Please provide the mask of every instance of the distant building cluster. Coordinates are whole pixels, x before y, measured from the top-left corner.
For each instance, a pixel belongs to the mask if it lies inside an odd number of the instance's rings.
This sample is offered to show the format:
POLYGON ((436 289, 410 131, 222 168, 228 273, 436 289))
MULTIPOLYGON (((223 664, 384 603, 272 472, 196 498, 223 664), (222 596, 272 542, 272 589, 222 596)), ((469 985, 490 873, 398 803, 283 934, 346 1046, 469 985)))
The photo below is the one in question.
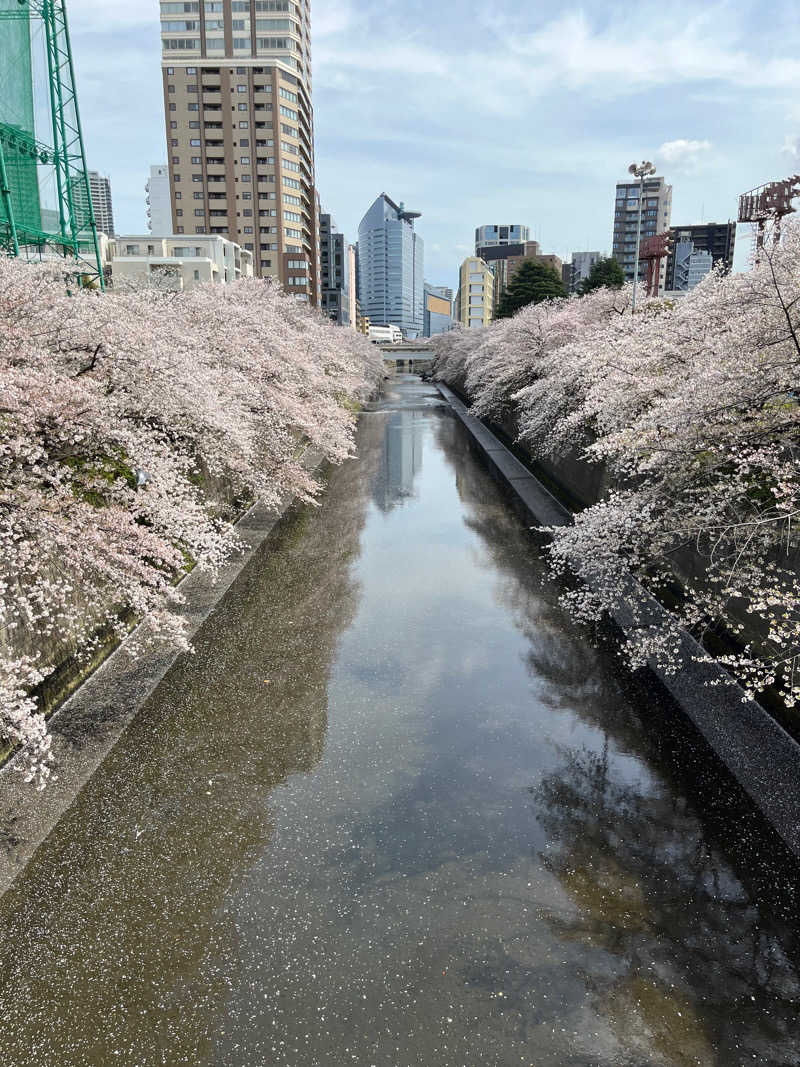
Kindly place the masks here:
MULTIPOLYGON (((390 341, 434 336, 455 328, 485 328, 496 317, 502 298, 523 265, 533 260, 554 270, 567 294, 578 293, 606 252, 574 251, 567 262, 540 247, 530 226, 520 223, 484 224, 474 230, 474 252, 462 261, 455 289, 425 279, 424 244, 416 225, 421 215, 384 192, 377 196, 360 221, 356 243, 351 244, 320 204, 315 180, 309 0, 273 4, 215 0, 198 18, 202 3, 174 4, 161 1, 162 73, 168 159, 151 167, 145 190, 149 237, 116 238, 109 179, 92 170, 86 175, 103 250, 106 278, 112 283, 137 277, 172 278, 175 285, 228 281, 249 274, 274 277, 292 295, 317 307, 337 325, 390 341), (282 31, 275 37, 259 36, 272 23, 282 31)), ((664 177, 651 174, 615 183, 611 252, 629 281, 633 279, 638 249, 649 249, 640 259, 639 275, 656 295, 690 291, 716 266, 732 267, 736 227, 734 222, 672 226, 672 188, 664 177)))

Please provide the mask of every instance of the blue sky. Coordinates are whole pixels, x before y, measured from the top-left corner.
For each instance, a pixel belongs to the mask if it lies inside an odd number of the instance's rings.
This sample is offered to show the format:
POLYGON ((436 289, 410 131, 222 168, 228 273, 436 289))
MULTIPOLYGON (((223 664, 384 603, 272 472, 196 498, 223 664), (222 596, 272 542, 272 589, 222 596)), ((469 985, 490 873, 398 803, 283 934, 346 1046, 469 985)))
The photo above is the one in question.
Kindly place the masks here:
MULTIPOLYGON (((614 185, 632 159, 652 158, 673 186, 673 224, 735 218, 737 194, 762 182, 800 171, 800 17, 794 0, 675 3, 593 1, 585 6, 499 0, 480 5, 457 0, 315 0, 312 10, 317 177, 323 204, 352 241, 362 215, 381 190, 423 214, 417 226, 425 241, 426 277, 435 284, 454 284, 459 263, 471 250, 476 225, 517 221, 528 225, 545 250, 567 257, 572 250, 610 248, 614 185)), ((118 230, 141 233, 145 225, 144 185, 150 163, 165 161, 157 0, 68 0, 89 166, 110 175, 118 230)), ((739 229, 742 253, 748 236, 739 229)))

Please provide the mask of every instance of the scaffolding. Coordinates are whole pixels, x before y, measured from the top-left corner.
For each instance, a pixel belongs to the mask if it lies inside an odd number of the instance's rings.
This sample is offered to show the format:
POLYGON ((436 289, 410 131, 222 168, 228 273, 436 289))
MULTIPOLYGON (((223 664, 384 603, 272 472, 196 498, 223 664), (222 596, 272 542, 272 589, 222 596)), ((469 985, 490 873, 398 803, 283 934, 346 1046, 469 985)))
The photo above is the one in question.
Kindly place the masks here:
POLYGON ((79 114, 65 0, 0 0, 0 251, 27 259, 62 258, 75 264, 70 271, 84 285, 104 288, 104 278, 79 114))

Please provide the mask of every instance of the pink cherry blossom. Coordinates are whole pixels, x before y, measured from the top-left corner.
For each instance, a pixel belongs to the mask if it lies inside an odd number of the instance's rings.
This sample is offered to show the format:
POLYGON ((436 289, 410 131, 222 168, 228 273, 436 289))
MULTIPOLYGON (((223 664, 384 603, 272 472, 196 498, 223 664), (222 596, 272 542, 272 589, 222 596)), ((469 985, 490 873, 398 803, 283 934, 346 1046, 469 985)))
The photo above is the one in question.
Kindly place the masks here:
POLYGON ((374 389, 383 369, 378 353, 362 336, 333 324, 267 281, 251 280, 175 293, 152 287, 120 292, 69 291, 57 264, 34 266, 0 257, 0 736, 25 747, 28 775, 42 785, 49 774, 49 736, 31 692, 67 655, 91 655, 105 632, 125 636, 133 620, 145 623, 141 630, 187 644, 174 606, 182 600, 175 583, 189 564, 215 572, 237 545, 233 521, 256 498, 273 507, 290 496, 312 501, 320 486, 300 463, 306 442, 337 463, 352 452, 356 402, 374 389))
MULTIPOLYGON (((532 306, 486 330, 459 331, 436 338, 436 374, 470 393, 476 413, 498 420, 511 419, 533 455, 557 460, 576 455, 604 467, 610 487, 604 499, 580 512, 571 526, 552 531, 551 559, 556 572, 569 569, 592 580, 564 600, 581 619, 591 620, 631 598, 631 573, 657 593, 678 579, 684 598, 667 598, 676 626, 689 626, 701 638, 722 627, 740 641, 739 650, 718 656, 753 695, 773 685, 790 707, 800 698, 800 580, 798 576, 800 393, 800 226, 785 222, 779 242, 768 245, 759 266, 743 274, 712 274, 695 289, 674 301, 653 299, 632 316, 629 291, 608 291, 532 306)), ((680 669, 674 632, 642 626, 631 629, 627 650, 633 664, 653 658, 671 670, 680 669)))

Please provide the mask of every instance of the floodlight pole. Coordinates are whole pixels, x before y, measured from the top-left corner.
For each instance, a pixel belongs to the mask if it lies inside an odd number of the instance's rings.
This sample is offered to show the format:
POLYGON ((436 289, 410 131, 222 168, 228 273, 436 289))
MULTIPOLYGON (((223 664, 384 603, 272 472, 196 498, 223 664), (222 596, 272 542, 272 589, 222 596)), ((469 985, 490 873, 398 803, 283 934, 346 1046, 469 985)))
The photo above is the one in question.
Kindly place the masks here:
POLYGON ((654 174, 656 169, 653 163, 649 161, 643 161, 639 164, 633 163, 629 166, 628 171, 639 179, 639 192, 635 254, 632 301, 632 314, 636 312, 636 298, 638 279, 643 201, 644 181, 646 176, 654 174))

